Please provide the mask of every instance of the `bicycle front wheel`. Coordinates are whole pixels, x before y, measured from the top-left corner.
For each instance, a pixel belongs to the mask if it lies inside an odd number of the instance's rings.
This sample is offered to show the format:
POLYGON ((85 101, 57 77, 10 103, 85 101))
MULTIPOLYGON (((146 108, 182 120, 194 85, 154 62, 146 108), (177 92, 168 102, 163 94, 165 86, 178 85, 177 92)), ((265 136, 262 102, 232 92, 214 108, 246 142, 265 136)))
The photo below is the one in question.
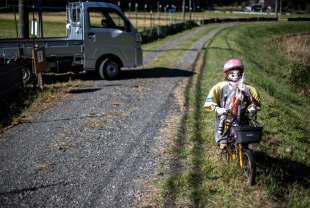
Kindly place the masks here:
POLYGON ((249 185, 254 185, 255 183, 256 168, 256 164, 252 153, 249 149, 245 149, 243 155, 243 171, 245 175, 246 175, 248 180, 247 181, 249 185))

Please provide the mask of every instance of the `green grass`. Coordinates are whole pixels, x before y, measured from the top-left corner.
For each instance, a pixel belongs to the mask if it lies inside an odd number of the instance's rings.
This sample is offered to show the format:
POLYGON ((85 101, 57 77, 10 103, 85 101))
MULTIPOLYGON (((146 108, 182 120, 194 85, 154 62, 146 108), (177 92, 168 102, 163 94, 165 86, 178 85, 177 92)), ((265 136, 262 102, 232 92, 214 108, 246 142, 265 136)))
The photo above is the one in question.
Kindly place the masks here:
POLYGON ((66 36, 66 29, 65 24, 59 23, 50 22, 46 22, 44 25, 44 36, 47 37, 62 37, 66 36))
POLYGON ((183 131, 176 140, 174 144, 174 164, 178 164, 182 169, 164 179, 162 187, 161 203, 168 205, 175 204, 179 206, 208 207, 309 207, 310 203, 309 174, 310 170, 309 153, 309 98, 297 95, 285 76, 287 69, 286 64, 290 63, 281 52, 272 44, 275 37, 290 33, 310 31, 310 25, 303 23, 270 23, 266 24, 243 24, 226 29, 219 34, 207 45, 203 59, 206 63, 201 72, 193 77, 185 93, 189 110, 184 119, 185 123, 183 131), (254 145, 257 168, 257 184, 251 187, 247 185, 240 169, 234 164, 228 164, 219 158, 216 152, 217 148, 214 141, 214 114, 204 112, 202 106, 209 90, 214 84, 223 79, 222 66, 225 60, 232 57, 239 57, 243 60, 246 67, 246 83, 256 87, 262 96, 262 109, 259 115, 259 119, 264 125, 264 135, 261 144, 254 145))
MULTIPOLYGON (((44 36, 47 37, 62 37, 66 36, 66 32, 65 23, 61 23, 55 22, 57 23, 51 22, 45 22, 44 25, 44 36)), ((0 38, 15 38, 17 37, 16 30, 16 25, 14 20, 8 20, 0 19, 0 27, 1 29, 0 38)), ((18 21, 17 23, 17 30, 18 28, 18 21)))
MULTIPOLYGON (((217 37, 207 50, 207 63, 205 75, 202 81, 201 88, 201 92, 207 92, 214 83, 221 79, 222 73, 221 67, 225 59, 233 57, 239 57, 243 60, 246 67, 246 74, 247 82, 252 85, 257 87, 262 97, 263 108, 258 117, 264 125, 265 134, 262 142, 256 149, 257 153, 256 156, 258 164, 258 185, 250 189, 259 189, 264 193, 268 193, 265 200, 261 201, 262 203, 268 201, 272 204, 282 203, 292 206, 300 206, 310 203, 309 198, 309 180, 304 172, 309 171, 309 148, 307 126, 309 119, 306 113, 310 110, 308 97, 298 96, 295 92, 289 85, 284 75, 289 72, 288 66, 289 62, 277 49, 272 46, 272 39, 283 34, 310 31, 310 26, 306 24, 285 24, 244 25, 227 30, 217 37), (300 191, 299 195, 295 194, 300 191), (213 73, 213 77, 209 76, 213 73)), ((212 144, 213 137, 211 136, 213 119, 208 115, 203 115, 205 123, 209 127, 204 129, 203 137, 209 138, 207 143, 212 144)), ((255 195, 246 192, 247 186, 240 186, 235 190, 244 194, 249 201, 255 200, 255 195)), ((228 191, 233 191, 229 184, 234 183, 234 179, 230 179, 228 184, 223 187, 228 191)), ((207 93, 203 93, 204 98, 207 93)), ((237 200, 233 198, 231 200, 237 200)))
MULTIPOLYGON (((191 48, 192 44, 193 44, 201 38, 211 30, 219 26, 220 25, 214 24, 216 25, 209 25, 204 27, 204 29, 194 34, 187 39, 173 47, 169 49, 164 53, 161 54, 154 60, 148 65, 151 67, 156 67, 161 66, 174 68, 177 61, 181 61, 179 59, 186 51, 187 53, 187 49, 191 48)), ((151 42, 152 46, 157 45, 156 41, 153 45, 151 42)), ((192 31, 194 30, 193 28, 192 31)))
POLYGON ((17 37, 15 23, 15 21, 11 20, 0 20, 0 27, 1 29, 0 38, 13 38, 17 37))
MULTIPOLYGON (((158 39, 158 41, 150 42, 152 43, 147 43, 142 45, 142 48, 144 52, 143 54, 146 55, 150 51, 148 50, 152 50, 156 49, 162 45, 174 40, 175 39, 180 37, 189 32, 190 30, 185 30, 185 31, 172 35, 166 37, 162 39, 158 39)), ((194 29, 190 29, 192 30, 194 29)))

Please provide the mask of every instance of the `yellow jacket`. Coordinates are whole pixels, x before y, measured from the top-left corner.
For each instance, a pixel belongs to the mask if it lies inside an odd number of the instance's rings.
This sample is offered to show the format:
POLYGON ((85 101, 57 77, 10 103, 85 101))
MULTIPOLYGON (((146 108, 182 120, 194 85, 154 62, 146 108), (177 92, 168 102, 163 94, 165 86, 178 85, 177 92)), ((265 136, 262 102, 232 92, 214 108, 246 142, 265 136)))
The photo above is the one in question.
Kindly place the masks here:
MULTIPOLYGON (((207 111, 212 111, 214 110, 216 106, 224 108, 227 108, 230 103, 232 98, 235 94, 236 88, 233 87, 229 81, 222 81, 213 86, 210 91, 207 97, 206 101, 204 105, 207 111)), ((260 107, 260 102, 261 102, 259 93, 257 91, 254 87, 247 85, 245 85, 243 91, 242 91, 245 96, 244 102, 243 104, 246 108, 253 104, 257 107, 260 107)))

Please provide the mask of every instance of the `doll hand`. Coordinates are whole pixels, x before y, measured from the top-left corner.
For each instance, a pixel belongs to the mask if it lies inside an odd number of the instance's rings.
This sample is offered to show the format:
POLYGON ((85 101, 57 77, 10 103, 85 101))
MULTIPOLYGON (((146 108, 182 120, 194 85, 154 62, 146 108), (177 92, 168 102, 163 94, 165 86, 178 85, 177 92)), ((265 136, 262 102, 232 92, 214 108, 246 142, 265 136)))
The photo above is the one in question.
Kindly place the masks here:
POLYGON ((225 108, 217 107, 216 106, 215 111, 216 113, 221 116, 222 115, 226 113, 226 109, 225 108))

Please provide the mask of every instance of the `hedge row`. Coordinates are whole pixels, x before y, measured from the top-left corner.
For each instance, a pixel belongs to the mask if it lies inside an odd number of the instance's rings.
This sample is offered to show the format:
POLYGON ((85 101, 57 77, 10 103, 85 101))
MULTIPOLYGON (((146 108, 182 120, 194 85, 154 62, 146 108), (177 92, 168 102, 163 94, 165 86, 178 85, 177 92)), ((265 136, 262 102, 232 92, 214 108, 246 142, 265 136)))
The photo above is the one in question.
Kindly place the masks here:
POLYGON ((277 18, 269 17, 252 17, 250 18, 215 18, 202 20, 202 24, 217 23, 236 22, 249 22, 266 21, 275 21, 279 20, 277 18))
POLYGON ((196 22, 192 21, 186 21, 188 22, 173 24, 168 26, 162 26, 144 30, 140 32, 140 33, 142 37, 142 43, 146 43, 154 41, 160 38, 163 38, 169 35, 175 34, 181 32, 185 30, 190 29, 198 25, 196 22))
MULTIPOLYGON (((193 21, 186 21, 188 22, 174 24, 170 25, 157 27, 149 29, 146 29, 140 32, 140 33, 142 37, 142 43, 146 43, 154 41, 160 38, 163 38, 169 35, 175 34, 194 27, 199 25, 197 22, 193 21)), ((215 18, 202 20, 198 23, 203 24, 217 23, 236 22, 246 22, 267 21, 275 21, 279 20, 277 18, 259 17, 253 17, 251 18, 215 18)))
POLYGON ((297 17, 295 18, 288 18, 288 21, 310 21, 310 17, 297 17))

